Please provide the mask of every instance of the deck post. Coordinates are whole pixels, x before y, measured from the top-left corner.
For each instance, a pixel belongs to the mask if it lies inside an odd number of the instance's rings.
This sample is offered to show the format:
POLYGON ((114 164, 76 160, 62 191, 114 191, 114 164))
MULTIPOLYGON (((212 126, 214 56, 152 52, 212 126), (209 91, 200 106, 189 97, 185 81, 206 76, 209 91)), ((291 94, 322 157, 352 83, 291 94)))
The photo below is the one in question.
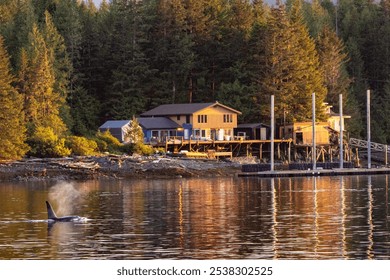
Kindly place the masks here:
POLYGON ((388 145, 385 145, 384 150, 385 148, 385 165, 387 168, 388 160, 388 156, 387 152, 388 148, 388 145))
POLYGON ((259 160, 262 160, 263 158, 263 145, 261 142, 260 146, 259 155, 259 160))
POLYGON ((271 95, 271 149, 270 147, 271 151, 270 159, 271 167, 271 171, 274 171, 274 95, 271 95))
POLYGON ((288 145, 288 163, 292 162, 291 161, 291 142, 289 142, 288 145))

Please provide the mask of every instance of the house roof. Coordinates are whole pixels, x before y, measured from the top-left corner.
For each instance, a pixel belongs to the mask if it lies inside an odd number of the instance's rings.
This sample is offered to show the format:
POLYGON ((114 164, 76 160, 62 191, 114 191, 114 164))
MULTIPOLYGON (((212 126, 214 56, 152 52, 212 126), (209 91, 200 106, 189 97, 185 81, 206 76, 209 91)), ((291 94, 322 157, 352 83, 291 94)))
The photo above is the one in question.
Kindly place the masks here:
POLYGON ((130 120, 110 120, 108 121, 107 121, 102 125, 98 128, 101 129, 120 128, 121 128, 129 124, 130 122, 130 120))
POLYGON ((232 111, 238 114, 241 114, 241 112, 219 103, 220 102, 216 102, 212 103, 194 103, 172 104, 167 104, 161 105, 155 108, 141 114, 141 116, 160 116, 183 115, 191 115, 198 111, 202 110, 209 107, 219 106, 231 111, 232 111))
POLYGON ((138 121, 141 126, 142 127, 149 130, 152 129, 175 129, 180 128, 180 125, 179 125, 170 119, 169 118, 161 117, 142 117, 138 118, 138 121))
POLYGON ((271 126, 261 123, 248 123, 244 124, 238 124, 237 128, 249 128, 253 129, 255 128, 268 127, 268 128, 271 126))
MULTIPOLYGON (((339 117, 340 115, 341 114, 337 113, 330 109, 329 112, 329 116, 332 117, 339 117)), ((350 115, 346 115, 344 113, 342 117, 345 118, 351 118, 351 117, 350 115)))

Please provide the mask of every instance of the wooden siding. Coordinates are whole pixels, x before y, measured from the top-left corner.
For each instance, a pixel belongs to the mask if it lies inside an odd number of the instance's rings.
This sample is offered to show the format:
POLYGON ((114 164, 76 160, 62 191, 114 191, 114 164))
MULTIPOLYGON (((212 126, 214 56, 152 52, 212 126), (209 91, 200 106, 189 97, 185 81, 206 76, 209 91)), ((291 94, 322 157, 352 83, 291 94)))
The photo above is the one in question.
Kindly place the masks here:
MULTIPOLYGON (((312 122, 298 122, 291 125, 286 125, 286 131, 292 131, 292 135, 289 133, 287 133, 286 137, 292 137, 294 144, 299 145, 312 145, 313 140, 312 129, 312 122)), ((330 125, 326 122, 317 122, 315 131, 316 133, 316 145, 330 145, 329 134, 329 130, 326 128, 330 125)))
POLYGON ((232 129, 237 127, 237 114, 231 111, 219 106, 211 107, 196 112, 193 116, 193 127, 197 129, 232 129), (198 122, 198 116, 207 116, 207 122, 198 122), (232 117, 231 122, 224 122, 224 115, 228 115, 232 117))

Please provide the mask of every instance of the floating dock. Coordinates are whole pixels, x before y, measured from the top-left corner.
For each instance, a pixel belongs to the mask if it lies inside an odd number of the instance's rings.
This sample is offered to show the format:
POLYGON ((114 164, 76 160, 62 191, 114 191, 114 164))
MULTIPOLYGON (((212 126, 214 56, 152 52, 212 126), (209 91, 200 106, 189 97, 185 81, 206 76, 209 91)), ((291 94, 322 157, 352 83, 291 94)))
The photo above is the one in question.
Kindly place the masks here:
POLYGON ((242 172, 237 175, 240 177, 261 177, 265 178, 286 177, 295 177, 316 176, 339 176, 362 175, 371 175, 386 174, 390 174, 390 168, 370 168, 372 169, 364 168, 347 168, 339 169, 341 168, 335 169, 327 169, 305 170, 281 170, 273 171, 251 172, 242 172))

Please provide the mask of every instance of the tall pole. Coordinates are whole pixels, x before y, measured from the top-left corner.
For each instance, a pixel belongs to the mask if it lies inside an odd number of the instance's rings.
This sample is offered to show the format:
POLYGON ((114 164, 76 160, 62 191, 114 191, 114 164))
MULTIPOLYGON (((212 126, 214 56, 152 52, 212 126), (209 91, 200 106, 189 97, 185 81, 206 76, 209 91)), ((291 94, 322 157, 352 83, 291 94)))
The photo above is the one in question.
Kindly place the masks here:
POLYGON ((344 153, 343 148, 343 111, 343 103, 342 94, 339 94, 339 108, 340 126, 340 132, 339 136, 340 140, 339 139, 340 143, 340 166, 338 167, 343 168, 344 153))
POLYGON ((316 123, 315 100, 315 93, 312 93, 312 137, 313 141, 312 146, 312 156, 313 166, 313 170, 316 170, 316 133, 315 131, 316 127, 316 123))
POLYGON ((274 128, 275 124, 274 119, 274 95, 271 95, 271 140, 271 148, 270 154, 271 152, 270 159, 271 167, 271 171, 274 171, 274 128))
POLYGON ((367 166, 369 170, 371 167, 371 137, 370 118, 370 90, 367 90, 367 155, 368 164, 367 166))

